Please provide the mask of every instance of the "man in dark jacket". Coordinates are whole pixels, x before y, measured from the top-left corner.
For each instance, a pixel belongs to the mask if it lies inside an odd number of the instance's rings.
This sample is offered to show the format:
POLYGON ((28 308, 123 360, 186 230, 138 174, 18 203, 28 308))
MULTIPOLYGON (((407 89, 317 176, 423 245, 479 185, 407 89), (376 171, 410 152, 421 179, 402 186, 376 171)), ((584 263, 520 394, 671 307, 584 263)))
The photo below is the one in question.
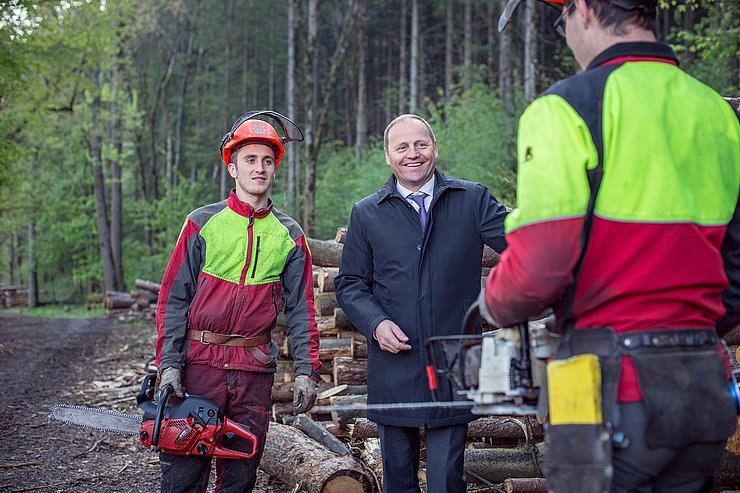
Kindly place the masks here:
MULTIPOLYGON (((425 370, 424 346, 427 337, 459 334, 464 314, 479 294, 482 253, 485 244, 500 252, 506 247, 503 225, 507 210, 480 184, 449 178, 435 170, 438 148, 432 129, 422 117, 406 114, 393 119, 384 132, 385 157, 393 173, 384 187, 353 206, 339 272, 335 282, 338 302, 357 328, 371 341, 368 358, 368 403, 418 402, 431 400, 425 370)), ((381 442, 384 492, 420 492, 417 474, 419 465, 420 427, 424 427, 427 452, 427 481, 430 492, 461 492, 465 490, 464 449, 468 422, 474 418, 468 411, 444 409, 369 411, 368 418, 378 423, 381 442)))

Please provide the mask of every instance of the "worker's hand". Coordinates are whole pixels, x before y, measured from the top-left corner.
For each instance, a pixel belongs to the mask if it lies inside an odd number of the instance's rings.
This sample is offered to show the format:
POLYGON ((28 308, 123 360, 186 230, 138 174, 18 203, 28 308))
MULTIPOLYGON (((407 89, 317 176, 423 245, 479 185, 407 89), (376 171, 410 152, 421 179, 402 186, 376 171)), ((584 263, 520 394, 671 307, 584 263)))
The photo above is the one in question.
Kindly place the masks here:
POLYGON ((171 384, 174 394, 180 398, 185 398, 185 389, 182 382, 182 375, 181 370, 173 367, 168 367, 162 371, 160 376, 159 387, 160 390, 166 386, 171 384))
POLYGON ((503 326, 496 321, 491 313, 486 301, 485 294, 485 288, 482 288, 480 292, 479 296, 477 300, 478 309, 481 317, 493 327, 497 329, 503 326))
POLYGON ((299 375, 295 377, 294 387, 293 410, 294 415, 296 415, 307 412, 314 404, 317 396, 316 387, 316 383, 309 377, 305 375, 299 375))
POLYGON ((397 325, 389 319, 382 320, 374 330, 374 335, 382 350, 395 354, 399 352, 399 351, 410 350, 411 346, 407 344, 409 339, 399 326, 397 325))

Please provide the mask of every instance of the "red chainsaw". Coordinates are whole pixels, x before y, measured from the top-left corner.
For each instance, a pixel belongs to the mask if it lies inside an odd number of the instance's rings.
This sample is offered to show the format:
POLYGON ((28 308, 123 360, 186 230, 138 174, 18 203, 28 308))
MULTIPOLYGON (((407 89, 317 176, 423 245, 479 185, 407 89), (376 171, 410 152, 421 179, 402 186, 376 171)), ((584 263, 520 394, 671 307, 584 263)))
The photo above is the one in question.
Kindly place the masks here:
POLYGON ((149 373, 145 377, 140 390, 136 398, 138 406, 145 412, 143 418, 112 411, 79 406, 62 404, 54 406, 51 417, 63 422, 80 426, 129 435, 138 436, 141 443, 148 448, 171 454, 206 456, 233 459, 252 458, 258 450, 258 439, 246 427, 228 419, 216 403, 201 397, 189 395, 176 404, 166 405, 173 388, 168 385, 159 391, 158 401, 154 401, 156 373, 149 373), (252 448, 247 452, 234 450, 224 447, 222 441, 234 437, 240 437, 246 440, 252 448))

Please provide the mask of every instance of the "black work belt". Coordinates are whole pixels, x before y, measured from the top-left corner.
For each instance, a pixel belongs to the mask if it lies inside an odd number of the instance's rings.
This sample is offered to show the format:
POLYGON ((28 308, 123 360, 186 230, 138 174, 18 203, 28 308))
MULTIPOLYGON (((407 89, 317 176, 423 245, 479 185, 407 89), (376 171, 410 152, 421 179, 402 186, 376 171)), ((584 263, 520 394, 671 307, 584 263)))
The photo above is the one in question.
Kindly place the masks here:
POLYGON ((713 329, 675 329, 673 330, 643 331, 625 332, 619 333, 618 337, 621 345, 626 352, 642 349, 649 350, 710 347, 715 346, 718 342, 718 337, 716 333, 713 329))

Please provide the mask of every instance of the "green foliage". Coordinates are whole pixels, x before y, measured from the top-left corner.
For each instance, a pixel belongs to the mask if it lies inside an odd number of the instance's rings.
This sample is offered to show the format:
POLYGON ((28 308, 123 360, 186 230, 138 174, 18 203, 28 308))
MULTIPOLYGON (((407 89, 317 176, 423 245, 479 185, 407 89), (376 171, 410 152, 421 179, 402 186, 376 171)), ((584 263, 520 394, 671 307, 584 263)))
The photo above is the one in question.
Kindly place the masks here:
POLYGON ((738 55, 740 51, 740 3, 728 1, 713 1, 703 0, 688 8, 706 8, 711 15, 700 18, 690 29, 674 28, 668 38, 679 57, 684 69, 725 96, 737 97, 740 93, 740 76, 738 72, 738 55))
POLYGON ((100 302, 97 307, 82 305, 56 304, 42 305, 35 308, 29 308, 25 307, 9 309, 9 312, 20 315, 36 317, 59 318, 92 318, 105 316, 105 310, 100 302))
POLYGON ((348 224, 352 206, 358 201, 382 187, 390 175, 390 167, 386 164, 381 139, 364 152, 364 157, 361 161, 356 160, 355 148, 342 146, 339 142, 325 144, 322 148, 317 161, 316 205, 315 212, 316 221, 313 236, 324 239, 333 238, 338 227, 344 227, 348 224))
POLYGON ((479 83, 453 97, 450 102, 439 106, 432 105, 430 123, 434 129, 438 141, 439 153, 438 168, 444 173, 455 177, 483 183, 500 202, 512 207, 515 201, 516 179, 515 181, 516 159, 515 135, 516 131, 516 117, 507 115, 493 88, 479 83))

